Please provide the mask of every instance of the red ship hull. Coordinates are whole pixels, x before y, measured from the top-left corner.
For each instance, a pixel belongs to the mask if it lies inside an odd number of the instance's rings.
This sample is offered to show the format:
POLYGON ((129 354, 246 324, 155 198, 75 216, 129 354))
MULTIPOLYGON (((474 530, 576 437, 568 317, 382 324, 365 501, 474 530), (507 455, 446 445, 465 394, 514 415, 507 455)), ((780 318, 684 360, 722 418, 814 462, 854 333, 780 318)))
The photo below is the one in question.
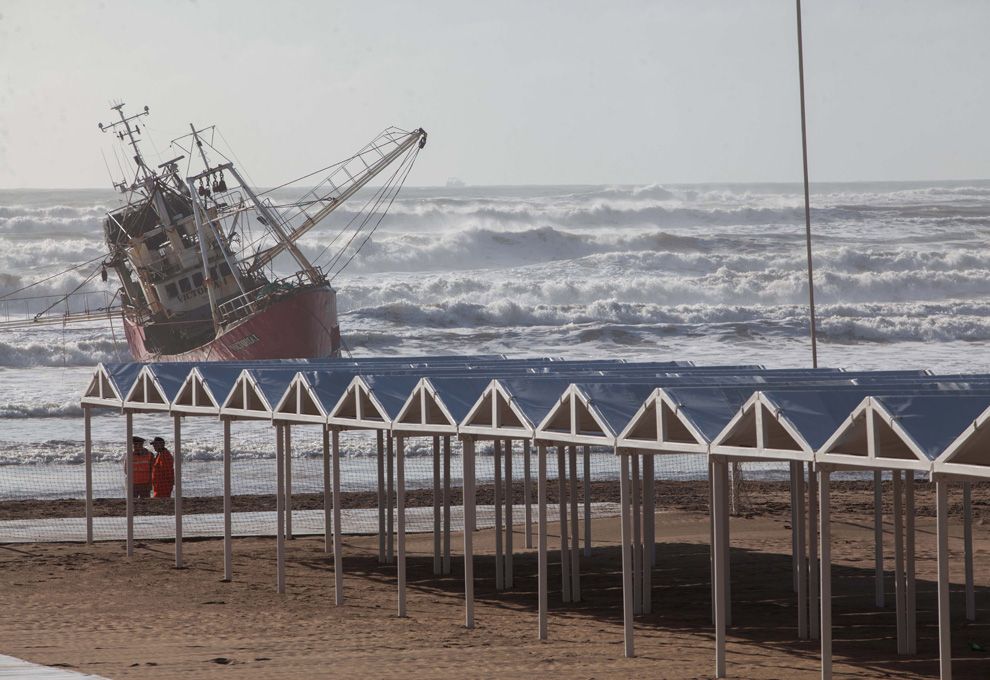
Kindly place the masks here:
POLYGON ((143 327, 124 317, 124 327, 129 348, 134 359, 140 361, 210 361, 312 358, 335 356, 339 353, 341 342, 336 310, 335 292, 328 287, 298 291, 271 303, 268 307, 248 317, 227 329, 213 341, 189 351, 177 354, 158 354, 147 349, 143 327))

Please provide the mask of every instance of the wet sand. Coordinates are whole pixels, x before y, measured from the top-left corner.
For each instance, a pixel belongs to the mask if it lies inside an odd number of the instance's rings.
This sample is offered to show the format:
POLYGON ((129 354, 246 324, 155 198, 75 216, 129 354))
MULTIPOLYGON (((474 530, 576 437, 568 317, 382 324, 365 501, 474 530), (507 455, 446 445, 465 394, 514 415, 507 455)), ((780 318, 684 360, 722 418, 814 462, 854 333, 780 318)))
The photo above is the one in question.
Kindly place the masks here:
MULTIPOLYGON (((409 618, 396 618, 395 569, 377 564, 377 539, 365 536, 344 538, 345 606, 333 606, 333 564, 321 538, 297 539, 288 543, 288 591, 283 597, 274 593, 274 547, 272 539, 237 539, 234 544, 234 582, 222 583, 222 542, 210 539, 185 543, 186 569, 173 569, 172 542, 143 542, 129 561, 121 543, 0 545, 0 652, 39 663, 64 665, 110 678, 245 678, 382 677, 395 672, 407 678, 518 677, 583 678, 708 678, 714 673, 714 651, 709 604, 707 515, 692 509, 665 509, 657 516, 658 562, 653 579, 654 614, 636 618, 636 659, 623 659, 617 519, 594 521, 594 557, 582 560, 582 603, 561 604, 559 562, 552 551, 550 569, 550 641, 536 640, 535 552, 522 550, 516 557, 516 586, 511 592, 495 593, 491 531, 476 533, 476 629, 463 628, 461 539, 455 535, 453 577, 432 577, 432 536, 409 536, 409 618)), ((847 484, 833 494, 835 677, 880 678, 937 678, 934 521, 927 485, 918 484, 918 656, 897 657, 893 608, 878 611, 873 604, 872 493, 847 484)), ((786 486, 746 484, 747 514, 732 520, 732 584, 734 625, 729 632, 729 677, 762 679, 818 677, 817 643, 796 640, 796 612, 791 580, 789 517, 786 486)), ((974 526, 978 623, 964 622, 961 587, 953 588, 955 678, 990 678, 990 653, 971 650, 971 642, 990 648, 990 529, 985 518, 990 492, 982 486, 973 491, 978 518, 974 526)), ((962 524, 952 520, 953 580, 962 583, 962 524)), ((892 568, 892 537, 888 522, 886 552, 892 568)), ((521 527, 516 527, 515 546, 525 545, 521 527)), ((887 577, 888 602, 892 602, 893 578, 887 577)), ((556 526, 552 526, 550 546, 557 546, 556 526)))
MULTIPOLYGON (((739 514, 752 517, 788 511, 790 501, 787 483, 772 481, 744 480, 739 514)), ((708 507, 707 485, 705 481, 673 481, 659 480, 655 483, 657 511, 674 510, 706 512, 708 507)), ((85 503, 81 500, 0 501, 0 521, 85 516, 85 503)), ((832 481, 833 509, 873 513, 872 483, 832 481)), ((236 495, 232 497, 233 512, 276 510, 275 495, 236 495)), ((166 515, 174 513, 174 498, 135 499, 135 515, 166 515)), ((188 497, 183 499, 184 514, 223 512, 223 497, 188 497)), ((973 513, 976 520, 990 516, 990 483, 973 484, 973 513)), ((376 492, 343 492, 342 509, 377 508, 376 492)), ((620 499, 617 480, 591 483, 592 501, 618 503, 620 499)), ((934 485, 918 481, 916 485, 917 510, 920 515, 934 516, 934 485)), ((94 500, 94 517, 124 516, 125 500, 98 498, 94 500)), ((316 493, 295 493, 291 499, 294 510, 315 510, 324 508, 323 495, 316 493)), ((407 507, 427 507, 433 504, 432 490, 416 489, 405 492, 407 507)), ((491 505, 494 501, 494 486, 483 484, 476 487, 477 503, 491 505)), ((514 503, 521 504, 524 500, 524 485, 518 481, 513 488, 514 503)), ((548 503, 555 503, 558 499, 557 483, 552 479, 547 491, 548 503)), ((884 482, 885 509, 890 513, 892 501, 890 482, 884 482)), ((951 496, 950 513, 961 514, 961 497, 951 496)), ((462 490, 456 486, 452 491, 451 504, 462 505, 462 490)), ((584 498, 584 483, 579 480, 577 486, 579 497, 584 498)), ((536 495, 535 478, 531 487, 534 500, 536 495)))

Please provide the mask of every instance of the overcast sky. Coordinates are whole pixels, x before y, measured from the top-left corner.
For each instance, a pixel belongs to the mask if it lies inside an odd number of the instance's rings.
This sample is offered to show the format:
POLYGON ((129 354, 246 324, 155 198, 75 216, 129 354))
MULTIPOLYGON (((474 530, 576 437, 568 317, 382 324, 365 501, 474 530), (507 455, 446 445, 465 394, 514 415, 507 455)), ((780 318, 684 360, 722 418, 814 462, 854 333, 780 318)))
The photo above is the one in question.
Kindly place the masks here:
MULTIPOLYGON (((109 152, 113 138, 98 131, 97 122, 110 122, 109 100, 151 108, 149 156, 169 154, 168 141, 195 124, 217 124, 254 180, 263 185, 278 184, 351 154, 387 125, 427 128, 431 138, 408 182, 433 186, 455 176, 471 184, 527 184, 800 181, 800 139, 794 2, 790 0, 566 1, 341 2, 168 0, 146 1, 0 0, 0 187, 101 187, 109 185, 100 150, 109 152)), ((990 176, 990 3, 985 0, 804 0, 805 42, 812 180, 977 178, 990 176)))

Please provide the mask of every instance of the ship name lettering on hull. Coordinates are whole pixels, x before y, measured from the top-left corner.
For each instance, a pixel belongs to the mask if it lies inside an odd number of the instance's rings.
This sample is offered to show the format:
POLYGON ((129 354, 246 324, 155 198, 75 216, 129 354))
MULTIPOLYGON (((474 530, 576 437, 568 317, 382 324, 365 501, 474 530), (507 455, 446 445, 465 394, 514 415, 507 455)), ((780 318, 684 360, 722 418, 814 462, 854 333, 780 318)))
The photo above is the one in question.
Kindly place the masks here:
POLYGON ((234 351, 238 351, 250 346, 260 341, 260 339, 257 335, 253 333, 230 345, 230 349, 234 351))
POLYGON ((200 286, 200 287, 193 289, 186 293, 180 295, 178 299, 184 302, 194 298, 202 295, 206 293, 206 286, 200 286))

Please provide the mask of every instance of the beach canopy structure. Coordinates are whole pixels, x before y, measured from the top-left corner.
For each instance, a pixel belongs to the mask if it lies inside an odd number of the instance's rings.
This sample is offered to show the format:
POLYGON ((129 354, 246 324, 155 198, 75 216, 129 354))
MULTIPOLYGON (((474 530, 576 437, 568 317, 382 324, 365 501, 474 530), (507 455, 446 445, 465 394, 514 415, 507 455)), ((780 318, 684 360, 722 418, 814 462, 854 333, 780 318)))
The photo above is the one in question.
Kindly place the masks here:
MULTIPOLYGON (((537 453, 538 596, 539 636, 547 638, 548 583, 547 506, 549 448, 556 448, 563 600, 581 601, 578 478, 584 482, 584 559, 591 558, 590 450, 611 451, 618 457, 623 571, 623 614, 626 655, 633 655, 632 617, 651 611, 651 578, 655 557, 655 456, 696 454, 706 461, 711 487, 713 620, 716 634, 716 676, 726 675, 725 630, 731 624, 728 513, 731 465, 756 461, 788 465, 791 479, 792 557, 800 637, 821 638, 823 677, 831 674, 831 583, 829 525, 829 475, 837 469, 874 472, 877 603, 883 598, 881 472, 893 477, 898 650, 902 655, 916 652, 914 492, 915 474, 934 480, 937 485, 941 677, 950 678, 947 543, 947 483, 963 483, 967 619, 974 616, 970 482, 990 478, 990 375, 933 375, 924 370, 852 372, 832 369, 768 369, 755 365, 695 366, 689 362, 568 361, 557 358, 514 359, 497 355, 238 362, 132 363, 98 365, 80 399, 86 419, 87 541, 93 541, 90 411, 106 408, 126 415, 126 447, 130 446, 134 414, 163 414, 173 418, 176 480, 176 565, 182 566, 181 420, 187 416, 219 420, 223 429, 224 544, 225 579, 232 579, 231 425, 239 420, 270 423, 275 430, 277 590, 285 592, 285 539, 292 537, 292 427, 320 427, 323 441, 323 523, 326 550, 333 553, 337 604, 343 603, 341 523, 341 432, 374 432, 377 450, 379 560, 398 563, 398 615, 405 616, 406 444, 412 438, 432 439, 434 575, 451 573, 451 440, 463 442, 465 625, 473 626, 476 443, 490 441, 493 451, 496 589, 513 588, 514 445, 522 445, 526 548, 532 548, 531 448, 537 453), (579 469, 578 446, 583 450, 583 471, 579 469)), ((127 493, 127 548, 133 552, 133 498, 127 493)), ((131 456, 124 456, 127 490, 132 484, 131 456)))

